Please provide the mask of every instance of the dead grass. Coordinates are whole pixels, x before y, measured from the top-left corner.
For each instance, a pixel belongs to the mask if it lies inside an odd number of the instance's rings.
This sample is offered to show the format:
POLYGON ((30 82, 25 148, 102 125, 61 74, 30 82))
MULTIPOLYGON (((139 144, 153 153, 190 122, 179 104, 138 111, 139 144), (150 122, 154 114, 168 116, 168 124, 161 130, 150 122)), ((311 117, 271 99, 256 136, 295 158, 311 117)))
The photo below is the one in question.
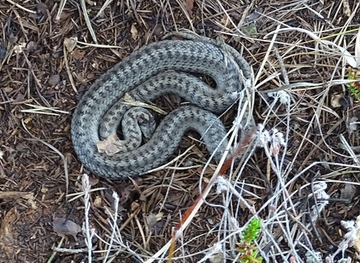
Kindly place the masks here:
MULTIPOLYGON (((237 0, 180 1, 162 0, 129 1, 86 2, 87 18, 80 1, 60 1, 65 4, 63 10, 59 1, 34 1, 18 2, 6 0, 0 3, 1 40, 0 45, 0 201, 0 234, 1 260, 7 262, 78 262, 92 258, 92 262, 166 262, 173 228, 199 195, 200 189, 210 181, 214 168, 204 168, 206 152, 200 144, 194 144, 193 134, 184 137, 179 153, 194 146, 174 164, 178 169, 164 169, 139 178, 130 179, 120 183, 90 178, 91 191, 81 186, 82 168, 72 149, 70 134, 71 112, 90 83, 135 49, 147 43, 159 40, 165 33, 184 28, 215 39, 219 34, 228 43, 240 50, 253 67, 255 101, 249 101, 256 122, 264 127, 257 135, 257 147, 239 169, 220 178, 216 189, 212 189, 177 241, 174 262, 235 262, 239 256, 235 248, 247 223, 254 217, 262 219, 261 236, 256 244, 265 262, 339 262, 348 258, 352 262, 358 262, 355 248, 347 248, 348 242, 341 220, 355 220, 359 213, 359 134, 358 130, 359 106, 347 90, 347 69, 355 52, 356 35, 360 26, 359 3, 355 1, 303 1, 253 1, 246 5, 237 0), (61 154, 67 160, 69 176, 69 192, 78 197, 66 196, 64 163, 61 154), (55 218, 67 228, 63 239, 52 229, 55 218), (79 41, 73 51, 65 49, 64 41, 74 36, 79 41), (65 224, 70 220, 80 226, 87 222, 82 234, 74 225, 65 224), (340 107, 333 107, 335 93, 341 95, 340 107), (30 134, 52 146, 48 147, 30 134), (337 258, 330 258, 338 249, 337 258), (94 253, 89 253, 90 242, 94 253), (320 258, 311 261, 315 254, 320 258)), ((171 96, 157 101, 157 105, 166 110, 177 104, 171 96)), ((230 130, 237 114, 236 107, 222 117, 230 130)))

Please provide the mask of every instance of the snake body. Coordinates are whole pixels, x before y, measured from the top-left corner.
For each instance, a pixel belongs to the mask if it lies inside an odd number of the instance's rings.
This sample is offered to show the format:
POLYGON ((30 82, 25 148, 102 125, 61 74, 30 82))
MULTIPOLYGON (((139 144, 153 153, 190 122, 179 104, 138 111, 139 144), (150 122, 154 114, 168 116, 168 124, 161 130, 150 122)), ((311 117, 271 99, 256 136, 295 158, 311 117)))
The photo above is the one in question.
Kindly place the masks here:
POLYGON ((235 103, 243 89, 243 80, 251 78, 251 70, 249 65, 236 50, 225 44, 219 44, 214 40, 181 34, 190 39, 184 40, 164 40, 144 46, 126 57, 94 82, 81 99, 74 111, 71 130, 73 145, 79 159, 91 171, 103 177, 114 179, 122 179, 127 177, 140 175, 162 164, 174 153, 184 133, 189 130, 195 130, 201 134, 210 152, 215 152, 215 157, 219 159, 225 148, 227 141, 222 139, 227 136, 224 126, 216 116, 208 111, 220 112, 235 103), (148 101, 166 93, 174 93, 199 106, 182 106, 168 114, 161 122, 147 142, 142 145, 135 145, 123 148, 127 150, 111 156, 98 152, 96 145, 99 141, 116 132, 117 126, 122 120, 124 134, 124 146, 131 133, 138 134, 140 129, 132 128, 133 123, 122 117, 131 107, 124 103, 123 96, 128 93, 135 100, 148 101), (201 73, 209 76, 216 82, 216 89, 212 89, 198 78, 187 73, 201 73))

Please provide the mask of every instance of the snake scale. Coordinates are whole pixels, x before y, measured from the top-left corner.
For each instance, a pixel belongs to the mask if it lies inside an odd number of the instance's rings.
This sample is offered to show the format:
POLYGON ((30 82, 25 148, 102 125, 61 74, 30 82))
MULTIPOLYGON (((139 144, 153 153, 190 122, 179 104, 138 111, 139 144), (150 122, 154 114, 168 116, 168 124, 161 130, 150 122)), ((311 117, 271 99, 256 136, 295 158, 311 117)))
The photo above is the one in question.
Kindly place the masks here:
POLYGON ((82 97, 73 114, 71 132, 74 149, 79 159, 86 167, 99 176, 111 179, 123 179, 128 177, 141 175, 165 162, 176 150, 184 133, 189 130, 194 130, 200 133, 209 151, 215 153, 215 158, 219 159, 226 147, 226 131, 222 123, 213 112, 222 112, 237 101, 244 87, 244 81, 251 80, 251 68, 239 53, 233 48, 218 41, 187 33, 173 33, 185 40, 164 40, 143 46, 126 57, 94 82, 82 97), (142 111, 125 103, 124 96, 129 95, 134 100, 147 102, 165 94, 178 94, 195 106, 182 106, 168 114, 160 123, 154 132, 148 136, 141 135, 141 130, 145 130, 149 126, 150 130, 154 130, 154 120, 148 117, 148 110, 142 111), (111 135, 117 133, 119 123, 122 123, 122 139, 119 144, 124 147, 120 152, 111 156, 98 152, 97 143, 111 135), (216 85, 215 89, 209 86, 198 77, 189 73, 200 73, 210 76, 214 81, 216 85), (141 137, 150 137, 145 139, 141 137))

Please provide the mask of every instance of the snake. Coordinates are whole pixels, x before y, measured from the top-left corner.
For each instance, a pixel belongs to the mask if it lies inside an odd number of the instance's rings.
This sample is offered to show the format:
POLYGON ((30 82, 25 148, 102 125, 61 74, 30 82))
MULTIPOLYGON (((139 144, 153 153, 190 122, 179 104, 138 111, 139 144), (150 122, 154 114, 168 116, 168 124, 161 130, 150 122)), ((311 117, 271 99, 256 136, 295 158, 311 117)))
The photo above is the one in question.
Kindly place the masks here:
POLYGON ((127 56, 97 79, 93 83, 80 99, 74 111, 71 126, 71 133, 73 146, 78 158, 87 169, 101 177, 116 180, 143 175, 149 171, 165 163, 177 149, 185 133, 190 130, 198 132, 202 137, 209 152, 213 153, 215 159, 219 160, 226 149, 227 142, 225 126, 215 114, 222 112, 233 105, 241 96, 246 82, 251 81, 252 72, 250 66, 237 50, 221 41, 186 32, 174 32, 166 36, 176 36, 177 38, 165 39, 142 46, 127 56), (149 103, 153 100, 167 94, 176 94, 188 102, 172 111, 157 125, 148 109, 143 110, 138 106, 133 106, 128 103, 126 97, 136 101, 149 103), (99 142, 103 141, 115 134, 119 152, 110 155, 100 151, 97 146, 99 142), (203 75, 210 77, 215 84, 215 88, 203 81, 203 75))

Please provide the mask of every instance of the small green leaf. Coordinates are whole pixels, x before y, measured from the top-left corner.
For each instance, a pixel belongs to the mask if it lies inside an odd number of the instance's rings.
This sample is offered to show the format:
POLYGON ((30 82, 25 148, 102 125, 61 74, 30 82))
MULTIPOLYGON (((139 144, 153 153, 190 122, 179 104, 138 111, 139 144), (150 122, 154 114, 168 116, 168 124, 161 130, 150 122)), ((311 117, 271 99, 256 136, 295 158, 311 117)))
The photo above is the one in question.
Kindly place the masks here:
POLYGON ((257 219, 255 218, 251 220, 248 226, 244 231, 243 235, 243 239, 245 243, 250 243, 257 239, 260 233, 261 227, 261 223, 260 219, 257 219))

